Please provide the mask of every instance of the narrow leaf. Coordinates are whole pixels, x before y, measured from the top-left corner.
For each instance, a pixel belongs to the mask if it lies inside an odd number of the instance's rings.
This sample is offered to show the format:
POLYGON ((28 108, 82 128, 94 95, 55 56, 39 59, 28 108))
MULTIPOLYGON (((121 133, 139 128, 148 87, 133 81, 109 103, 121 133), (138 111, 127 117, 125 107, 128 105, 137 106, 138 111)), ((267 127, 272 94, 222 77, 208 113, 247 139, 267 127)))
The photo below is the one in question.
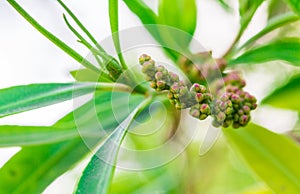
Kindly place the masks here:
MULTIPOLYGON (((21 151, 11 158, 0 170, 0 186, 1 194, 16 194, 23 193, 25 194, 40 193, 53 181, 59 176, 71 168, 88 154, 92 148, 102 141, 106 135, 93 138, 85 138, 84 140, 76 138, 56 144, 51 144, 40 146, 23 147, 21 151)), ((128 115, 128 111, 127 102, 129 93, 117 93, 113 95, 120 103, 113 107, 111 103, 106 103, 108 99, 112 99, 112 92, 105 92, 103 93, 97 93, 95 98, 86 104, 72 112, 56 123, 53 127, 60 129, 66 127, 76 126, 80 125, 80 130, 86 124, 86 128, 97 131, 98 136, 99 134, 99 121, 101 121, 101 128, 110 133, 110 131, 118 125, 118 120, 126 118, 128 115), (117 117, 115 115, 116 111, 119 113, 117 117)), ((129 103, 132 107, 136 107, 141 101, 141 96, 134 96, 130 99, 129 103)))
POLYGON ((118 12, 119 12, 118 0, 109 0, 109 11, 110 25, 113 39, 115 47, 117 53, 121 64, 123 69, 127 69, 127 65, 126 64, 123 56, 120 42, 119 32, 119 16, 118 12))
POLYGON ((99 69, 95 67, 92 63, 86 60, 78 53, 62 41, 47 30, 42 26, 24 10, 15 0, 7 0, 7 2, 13 6, 16 11, 25 19, 36 29, 48 39, 61 49, 70 56, 78 62, 87 68, 99 73, 100 71, 99 69))
POLYGON ((96 85, 88 83, 52 83, 50 84, 34 84, 22 86, 15 86, 10 88, 2 89, 0 91, 0 117, 2 117, 34 109, 65 101, 73 98, 79 96, 91 93, 95 90, 96 85))
MULTIPOLYGON (((157 25, 158 23, 158 17, 153 10, 146 5, 143 1, 137 0, 123 0, 123 1, 127 6, 141 21, 144 25, 145 27, 152 36, 158 43, 162 45, 165 52, 173 61, 177 62, 178 54, 174 52, 170 49, 166 48, 168 43, 166 43, 163 39, 160 34, 160 31, 161 25, 157 25)), ((165 29, 165 27, 161 29, 161 30, 165 29)))
POLYGON ((70 73, 75 80, 79 82, 111 82, 111 80, 108 80, 105 78, 96 73, 95 72, 88 69, 77 69, 79 70, 74 70, 70 72, 70 73))
POLYGON ((248 164, 265 183, 276 193, 284 193, 295 194, 299 193, 300 187, 300 173, 299 164, 300 160, 298 156, 300 155, 300 147, 290 139, 282 135, 274 133, 257 125, 251 124, 245 128, 237 130, 231 129, 222 129, 229 142, 235 149, 245 160, 248 164))
POLYGON ((97 152, 92 158, 90 162, 84 171, 79 183, 76 193, 87 193, 85 194, 92 193, 97 194, 108 193, 109 188, 113 175, 118 153, 119 149, 129 127, 134 119, 150 102, 150 100, 146 100, 137 107, 134 112, 132 112, 130 116, 125 119, 115 130, 105 141, 98 150, 97 152))
POLYGON ((240 56, 233 60, 229 61, 229 65, 231 66, 239 64, 254 64, 267 62, 271 61, 278 60, 284 61, 296 66, 300 66, 300 39, 296 38, 288 38, 284 39, 269 43, 269 44, 258 47, 248 51, 244 53, 240 56))
POLYGON ((94 92, 96 90, 110 91, 114 89, 118 90, 120 89, 124 91, 131 91, 127 86, 118 84, 102 83, 51 83, 49 84, 34 84, 22 86, 16 86, 0 90, 0 117, 4 117, 10 115, 38 108, 50 105, 61 102, 80 96, 94 92))
POLYGON ((283 14, 273 18, 268 22, 267 26, 263 29, 241 46, 240 46, 238 50, 240 50, 253 44, 259 39, 270 32, 283 26, 288 24, 299 20, 300 18, 300 17, 294 14, 289 12, 290 13, 283 14))
POLYGON ((56 144, 52 144, 41 146, 25 147, 8 161, 0 170, 0 182, 1 180, 0 189, 2 194, 17 194, 22 193, 27 194, 40 193, 53 181, 60 175, 74 166, 74 164, 81 160, 84 156, 90 152, 90 151, 82 140, 77 138, 72 140, 56 144))
POLYGON ((79 134, 75 126, 72 128, 64 128, 66 129, 61 128, 38 126, 0 126, 0 147, 24 146, 29 146, 45 144, 53 143, 58 142, 77 137, 79 137, 79 134))
POLYGON ((195 0, 161 0, 160 3, 159 8, 158 23, 164 25, 169 26, 175 28, 169 28, 172 30, 164 29, 160 29, 160 35, 166 44, 171 45, 176 45, 183 49, 188 48, 190 42, 195 31, 197 22, 197 8, 195 0), (175 30, 183 31, 180 33, 174 33, 175 30), (188 34, 182 33, 184 32, 188 34))
POLYGON ((280 108, 289 109, 298 111, 300 114, 300 106, 299 102, 300 96, 300 89, 299 91, 300 83, 300 79, 299 74, 298 76, 291 78, 287 83, 273 91, 272 93, 262 100, 261 104, 267 104, 280 108))
POLYGON ((76 16, 61 0, 57 0, 58 2, 65 10, 75 22, 80 28, 88 37, 97 47, 101 52, 105 53, 105 50, 99 45, 94 37, 87 29, 82 23, 76 16))
POLYGON ((194 34, 196 28, 197 20, 197 8, 196 1, 194 0, 164 0, 160 1, 159 9, 158 22, 161 24, 171 26, 179 29, 192 35, 194 34))
POLYGON ((265 0, 239 0, 239 10, 241 19, 240 22, 241 26, 241 30, 242 32, 247 28, 255 13, 258 8, 262 3, 265 0))

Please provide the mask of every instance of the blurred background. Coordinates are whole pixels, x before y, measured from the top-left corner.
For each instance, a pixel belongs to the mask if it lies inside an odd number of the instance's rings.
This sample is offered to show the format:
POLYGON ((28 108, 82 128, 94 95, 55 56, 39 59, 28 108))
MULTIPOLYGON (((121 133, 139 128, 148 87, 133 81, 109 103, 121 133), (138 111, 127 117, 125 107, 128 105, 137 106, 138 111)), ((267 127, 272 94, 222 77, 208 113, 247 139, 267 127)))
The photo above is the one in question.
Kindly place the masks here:
MULTIPOLYGON (((184 186, 182 179, 191 171, 194 175, 185 181, 190 181, 191 188, 208 191, 205 193, 224 193, 224 188, 228 188, 227 193, 235 193, 232 191, 242 191, 249 187, 265 188, 260 182, 224 144, 224 139, 220 138, 218 142, 205 156, 198 156, 199 142, 195 140, 185 152, 167 166, 157 171, 137 172, 119 172, 115 180, 113 192, 123 191, 122 185, 128 186, 128 193, 134 191, 138 193, 163 193, 159 188, 169 189, 171 194, 173 189, 177 189, 184 186), (144 190, 138 190, 135 183, 137 176, 142 184, 138 188, 144 190), (194 155, 190 161, 185 159, 190 155, 194 155), (152 179, 148 177, 157 177, 152 179)), ((77 69, 81 66, 45 38, 30 25, 5 1, 0 1, 0 88, 33 83, 62 82, 71 82, 75 80, 69 75, 69 71, 77 69)), ((238 2, 234 0, 230 1, 232 10, 227 12, 214 0, 198 0, 198 22, 195 37, 207 50, 212 50, 214 57, 221 56, 226 50, 234 39, 239 27, 238 2)), ((62 16, 63 11, 55 0, 33 0, 29 1, 19 0, 18 2, 35 18, 45 27, 63 40, 84 56, 88 55, 88 51, 78 43, 63 21, 62 16)), ((108 11, 108 1, 102 0, 90 0, 86 1, 74 0, 65 0, 64 3, 68 5, 100 42, 110 35, 108 11)), ((50 125, 67 113, 74 109, 72 101, 68 101, 56 105, 11 116, 0 119, 0 124, 23 125, 50 125)), ((269 107, 257 109, 253 122, 254 121, 276 132, 283 132, 292 129, 297 119, 297 114, 293 112, 280 110, 269 107), (262 118, 267 113, 271 116, 262 118), (288 119, 275 119, 283 117, 288 119)), ((283 72, 277 71, 269 72, 271 66, 266 65, 244 72, 248 83, 247 90, 256 95, 260 100, 270 89, 270 84, 280 82, 277 75, 283 72)), ((66 173, 50 185, 44 194, 57 193, 72 193, 75 184, 88 160, 87 159, 70 172, 66 173)), ((245 40, 250 37, 265 26, 267 19, 267 0, 259 9, 243 38, 245 40)), ((120 30, 142 25, 137 17, 131 13, 122 1, 120 1, 120 30)), ((15 153, 20 149, 18 148, 11 148, 7 149, 0 149, 0 167, 15 153)), ((158 0, 144 0, 150 7, 157 11, 158 0)), ((188 193, 195 193, 194 189, 188 193)), ((281 79, 286 78, 282 75, 281 79)))

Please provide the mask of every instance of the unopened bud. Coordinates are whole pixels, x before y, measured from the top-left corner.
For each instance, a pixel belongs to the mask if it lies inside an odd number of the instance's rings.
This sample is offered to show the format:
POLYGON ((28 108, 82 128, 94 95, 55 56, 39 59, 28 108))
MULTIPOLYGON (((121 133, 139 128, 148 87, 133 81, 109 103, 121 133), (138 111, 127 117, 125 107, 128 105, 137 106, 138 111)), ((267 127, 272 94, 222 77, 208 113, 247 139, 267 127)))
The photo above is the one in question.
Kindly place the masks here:
POLYGON ((145 62, 151 60, 151 57, 150 56, 146 54, 142 54, 139 59, 139 62, 142 66, 144 63, 145 62))
POLYGON ((239 123, 242 125, 244 125, 248 123, 249 119, 250 118, 246 115, 242 115, 239 120, 239 123))
POLYGON ((203 94, 201 93, 196 93, 195 98, 196 101, 200 103, 204 100, 203 94))
POLYGON ((162 90, 164 90, 166 85, 165 81, 159 80, 158 82, 157 80, 156 86, 157 84, 157 89, 162 90))
POLYGON ((156 80, 162 80, 164 76, 162 72, 157 72, 155 75, 156 80))
POLYGON ((202 104, 200 108, 200 112, 203 113, 208 114, 206 115, 210 114, 211 110, 210 112, 210 108, 208 104, 202 104))
POLYGON ((196 118, 199 118, 200 114, 200 111, 196 109, 191 108, 190 111, 190 115, 196 118))
POLYGON ((174 82, 178 82, 179 81, 179 77, 176 73, 170 72, 169 73, 170 80, 174 83, 174 82))

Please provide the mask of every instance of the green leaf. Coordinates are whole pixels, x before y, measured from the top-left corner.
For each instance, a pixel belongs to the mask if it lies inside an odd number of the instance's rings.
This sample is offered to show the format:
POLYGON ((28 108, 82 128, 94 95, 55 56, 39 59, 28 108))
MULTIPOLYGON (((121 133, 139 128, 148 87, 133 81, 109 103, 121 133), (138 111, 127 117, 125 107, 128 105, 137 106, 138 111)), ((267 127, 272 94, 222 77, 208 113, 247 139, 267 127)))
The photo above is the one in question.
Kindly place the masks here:
POLYGON ((104 78, 98 74, 93 71, 92 71, 89 69, 77 69, 79 70, 74 70, 70 72, 70 73, 75 80, 79 82, 113 82, 110 80, 108 80, 104 78))
POLYGON ((273 91, 272 93, 262 100, 261 104, 267 104, 280 108, 289 109, 298 111, 300 114, 300 106, 299 102, 300 96, 300 89, 299 91, 300 83, 300 79, 299 75, 292 78, 286 83, 273 91))
POLYGON ((299 0, 285 0, 290 6, 294 12, 300 16, 300 4, 299 0))
POLYGON ((238 50, 251 46, 253 44, 262 37, 270 32, 283 26, 299 20, 300 18, 300 17, 294 14, 289 12, 290 13, 283 14, 273 18, 269 21, 266 27, 264 28, 254 36, 251 38, 241 46, 240 46, 238 50))
POLYGON ((75 22, 79 27, 87 36, 96 46, 102 53, 106 53, 104 49, 99 45, 94 37, 81 22, 71 10, 60 0, 57 0, 58 2, 70 16, 75 22))
POLYGON ((173 61, 177 62, 178 54, 173 51, 172 50, 167 48, 168 46, 168 42, 166 43, 161 36, 160 31, 162 31, 166 28, 159 25, 158 24, 158 17, 151 8, 148 7, 143 1, 137 0, 123 0, 123 1, 127 6, 141 21, 144 25, 145 27, 155 40, 160 44, 161 44, 165 52, 173 61))
POLYGON ((16 11, 25 19, 37 30, 42 34, 48 39, 61 49, 70 56, 78 62, 87 68, 88 68, 98 73, 101 71, 97 68, 90 62, 86 60, 78 53, 62 41, 47 30, 42 26, 24 10, 15 0, 7 0, 8 3, 11 4, 16 11))
POLYGON ((40 193, 53 181, 60 175, 71 168, 80 160, 90 151, 82 140, 77 138, 72 140, 55 144, 41 146, 29 147, 25 147, 8 161, 0 170, 0 182, 1 180, 0 189, 2 194, 20 194, 18 193, 29 194, 40 193))
POLYGON ((217 1, 223 8, 224 9, 227 11, 232 11, 232 9, 226 0, 217 0, 217 1))
POLYGON ((159 8, 158 23, 165 25, 171 26, 179 29, 192 35, 194 34, 196 28, 197 20, 197 8, 196 1, 194 0, 161 0, 160 3, 159 8))
POLYGON ((254 64, 267 62, 271 61, 278 60, 284 61, 296 66, 300 66, 300 39, 296 38, 286 38, 284 39, 275 41, 270 43, 266 45, 260 46, 244 53, 240 56, 228 62, 230 66, 236 65, 239 64, 254 64))
POLYGON ((91 93, 97 90, 109 91, 116 90, 130 91, 130 88, 124 85, 119 84, 103 83, 49 83, 45 84, 34 84, 22 86, 16 86, 0 90, 0 117, 4 117, 10 115, 34 109, 65 101, 76 97, 91 93))
POLYGON ((239 5, 240 3, 239 10, 240 15, 241 19, 240 21, 241 27, 241 31, 244 31, 246 29, 255 13, 257 9, 262 3, 265 0, 239 0, 239 5))
POLYGON ((15 86, 10 88, 2 89, 0 91, 0 117, 2 117, 34 109, 57 103, 65 101, 73 98, 79 96, 91 93, 95 90, 96 84, 86 83, 53 83, 49 84, 34 84, 22 86, 15 86))
POLYGON ((80 137, 75 125, 73 128, 57 128, 53 127, 35 126, 0 126, 0 147, 24 146, 29 146, 45 144, 59 142, 77 137, 80 137))
POLYGON ((148 99, 142 103, 135 110, 135 111, 130 114, 130 116, 125 119, 106 140, 101 146, 96 153, 92 158, 90 162, 84 171, 82 176, 79 182, 78 187, 76 193, 85 193, 87 194, 92 193, 97 194, 108 193, 109 188, 113 175, 118 153, 121 144, 125 136, 127 131, 131 124, 133 119, 152 101, 148 99))
POLYGON ((123 69, 127 69, 127 66, 125 62, 124 58, 122 54, 122 51, 120 43, 119 30, 119 16, 118 12, 119 12, 118 0, 109 0, 109 13, 110 23, 112 35, 113 40, 114 44, 116 50, 121 64, 123 69))
POLYGON ((171 33, 175 30, 169 31, 165 29, 160 30, 160 35, 165 43, 171 44, 171 41, 175 42, 182 48, 188 47, 196 28, 197 20, 197 8, 195 0, 161 0, 160 3, 159 8, 158 23, 164 25, 170 26, 187 33, 191 35, 190 36, 183 33, 171 33))
MULTIPOLYGON (((91 150, 87 147, 87 143, 91 149, 99 142, 102 141, 105 136, 99 136, 96 138, 85 138, 83 143, 82 139, 75 138, 71 140, 55 144, 51 144, 40 146, 23 147, 21 151, 11 158, 0 170, 0 189, 2 194, 17 194, 21 193, 28 194, 40 193, 53 181, 59 176, 71 168, 88 154, 91 150)), ((142 96, 133 96, 129 98, 127 93, 118 93, 105 92, 101 93, 97 93, 96 97, 81 107, 70 113, 55 124, 53 127, 60 129, 67 127, 82 125, 81 128, 86 124, 85 128, 93 130, 99 131, 99 121, 100 118, 101 128, 108 132, 108 133, 118 125, 118 120, 124 119, 128 114, 128 108, 126 103, 128 99, 131 108, 137 106, 143 98, 142 96), (106 103, 108 99, 112 99, 112 95, 114 95, 115 100, 119 101, 120 103, 113 107, 111 103, 106 103), (118 113, 117 117, 113 114, 118 113)))
POLYGON ((295 194, 299 193, 300 187, 300 172, 299 165, 300 159, 296 156, 300 155, 300 147, 290 139, 284 136, 285 135, 276 134, 268 130, 254 124, 250 124, 249 126, 238 130, 232 129, 222 129, 228 141, 245 160, 248 164, 265 183, 276 193, 284 193, 295 194))

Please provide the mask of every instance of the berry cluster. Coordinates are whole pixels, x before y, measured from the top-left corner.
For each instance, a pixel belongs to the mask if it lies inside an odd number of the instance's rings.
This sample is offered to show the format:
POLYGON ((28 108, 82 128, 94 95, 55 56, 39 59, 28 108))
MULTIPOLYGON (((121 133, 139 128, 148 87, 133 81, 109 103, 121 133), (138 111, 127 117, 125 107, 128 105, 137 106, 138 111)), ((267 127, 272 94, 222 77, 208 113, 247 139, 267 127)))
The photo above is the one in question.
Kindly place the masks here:
POLYGON ((245 87, 245 82, 237 72, 233 72, 226 74, 222 80, 216 80, 213 85, 214 91, 208 91, 206 87, 197 83, 193 84, 190 88, 181 80, 180 80, 178 75, 169 71, 163 66, 156 66, 154 60, 152 60, 150 56, 144 54, 139 59, 139 61, 142 66, 142 71, 145 75, 145 79, 150 82, 151 87, 158 91, 168 91, 168 97, 171 103, 178 109, 190 108, 190 115, 198 119, 202 120, 206 119, 210 114, 213 118, 213 124, 216 128, 222 126, 226 128, 232 125, 235 128, 246 125, 250 120, 250 111, 255 109, 257 105, 256 102, 256 98, 243 90, 244 85, 245 87), (223 89, 225 84, 225 90, 223 89))

